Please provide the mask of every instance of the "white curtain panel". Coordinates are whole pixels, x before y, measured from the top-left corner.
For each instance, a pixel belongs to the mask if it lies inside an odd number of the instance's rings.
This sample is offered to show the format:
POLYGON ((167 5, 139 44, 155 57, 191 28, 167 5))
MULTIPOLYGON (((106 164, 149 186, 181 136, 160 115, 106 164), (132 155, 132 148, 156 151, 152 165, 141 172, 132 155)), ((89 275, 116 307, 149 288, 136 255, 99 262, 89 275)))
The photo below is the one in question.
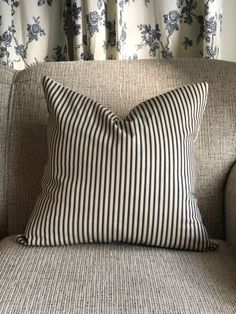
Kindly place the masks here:
POLYGON ((58 60, 68 60, 67 47, 64 25, 63 15, 65 11, 65 7, 62 0, 17 0, 0 0, 0 63, 17 69, 22 69, 26 67, 31 66, 40 62, 58 60))
POLYGON ((69 0, 0 0, 0 63, 17 69, 21 69, 44 61, 86 60, 93 60, 147 58, 160 58, 201 57, 213 59, 220 58, 220 44, 222 17, 222 0, 69 0))

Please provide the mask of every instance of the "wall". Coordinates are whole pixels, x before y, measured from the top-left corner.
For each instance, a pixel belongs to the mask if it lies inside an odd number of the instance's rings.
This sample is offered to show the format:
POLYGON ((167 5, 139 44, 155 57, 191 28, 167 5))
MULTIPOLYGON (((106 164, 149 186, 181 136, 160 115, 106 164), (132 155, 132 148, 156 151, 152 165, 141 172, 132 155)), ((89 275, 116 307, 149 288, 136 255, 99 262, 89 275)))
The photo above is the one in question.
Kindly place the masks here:
POLYGON ((235 15, 236 9, 236 0, 222 0, 223 6, 223 15, 222 36, 222 41, 221 58, 224 60, 231 61, 235 61, 236 63, 236 19, 235 15))

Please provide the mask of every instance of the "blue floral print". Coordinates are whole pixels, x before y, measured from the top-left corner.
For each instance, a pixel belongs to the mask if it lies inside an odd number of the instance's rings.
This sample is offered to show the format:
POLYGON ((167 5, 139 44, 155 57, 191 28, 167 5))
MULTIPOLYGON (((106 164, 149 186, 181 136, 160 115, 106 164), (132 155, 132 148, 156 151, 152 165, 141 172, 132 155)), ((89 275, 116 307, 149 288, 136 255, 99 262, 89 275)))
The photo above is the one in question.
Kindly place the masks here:
POLYGON ((29 41, 28 41, 29 43, 33 41, 38 41, 40 36, 46 35, 44 30, 41 28, 40 23, 40 17, 35 18, 34 16, 33 19, 34 23, 32 24, 27 24, 27 30, 29 41))
POLYGON ((156 24, 155 28, 152 28, 151 25, 143 24, 142 24, 138 25, 138 27, 139 31, 140 29, 142 41, 140 45, 139 43, 138 49, 142 48, 144 46, 148 46, 149 48, 149 55, 152 57, 156 57, 156 52, 160 47, 161 45, 164 49, 163 43, 161 41, 161 34, 160 29, 158 24, 156 24))
POLYGON ((41 5, 48 4, 50 6, 52 6, 52 1, 54 0, 46 0, 48 1, 44 0, 38 0, 38 6, 43 6, 41 5))
MULTIPOLYGON (((148 46, 149 48, 149 57, 156 57, 158 49, 161 49, 161 54, 163 58, 172 58, 173 54, 170 50, 170 39, 174 33, 179 31, 181 23, 187 24, 190 26, 196 21, 199 25, 200 32, 197 38, 197 46, 202 41, 206 41, 205 57, 212 59, 216 58, 219 49, 216 45, 214 39, 217 34, 217 29, 221 23, 222 16, 217 17, 217 15, 207 18, 210 13, 209 7, 209 3, 212 3, 216 0, 209 0, 204 3, 204 15, 197 15, 194 11, 198 8, 198 4, 196 0, 177 0, 176 4, 177 10, 173 10, 163 15, 163 21, 165 25, 166 35, 166 44, 164 45, 161 37, 162 37, 158 23, 153 30, 150 25, 138 25, 137 27, 141 34, 141 43, 137 45, 138 49, 148 46)), ((182 44, 186 50, 194 45, 193 39, 186 37, 184 37, 182 44)))
POLYGON ((32 0, 30 5, 34 8, 32 16, 21 22, 19 17, 20 7, 24 12, 24 8, 29 2, 25 0, 0 0, 0 64, 11 67, 20 68, 31 66, 43 61, 63 61, 68 60, 68 45, 70 49, 70 57, 83 60, 106 59, 117 59, 152 58, 174 58, 178 50, 178 56, 194 56, 215 59, 219 57, 219 40, 222 24, 222 16, 221 11, 215 4, 216 0, 173 0, 165 6, 160 6, 161 13, 158 21, 155 12, 162 1, 166 4, 165 0, 88 0, 84 1, 80 0, 32 0), (55 18, 55 12, 58 12, 55 29, 51 28, 50 17, 55 18), (142 18, 139 22, 140 15, 136 14, 137 10, 142 10, 142 18), (41 44, 44 48, 45 56, 40 51, 41 44), (43 14, 49 10, 48 16, 43 14))
POLYGON ((8 27, 8 30, 7 30, 0 35, 1 53, 1 58, 6 57, 7 61, 4 65, 8 64, 13 65, 13 61, 18 63, 21 59, 25 64, 27 67, 28 65, 26 61, 27 55, 27 50, 31 42, 40 40, 38 38, 46 35, 43 29, 41 28, 40 23, 40 17, 33 17, 33 23, 31 24, 27 24, 27 36, 28 40, 27 40, 25 45, 19 43, 19 42, 15 35, 16 31, 16 29, 13 21, 12 20, 12 25, 8 27), (10 64, 9 57, 10 55, 7 49, 12 47, 13 45, 16 55, 20 58, 15 60, 13 60, 10 64))
POLYGON ((182 44, 183 44, 185 50, 189 49, 187 48, 190 47, 193 45, 193 41, 187 37, 184 37, 184 40, 182 44))
POLYGON ((92 36, 96 33, 94 32, 99 32, 99 22, 101 19, 101 18, 98 13, 97 11, 93 11, 91 12, 87 15, 86 15, 88 27, 89 32, 92 38, 92 36))
POLYGON ((179 12, 175 10, 173 10, 163 16, 164 18, 164 22, 166 26, 165 28, 167 31, 169 36, 171 36, 174 32, 179 30, 179 25, 181 16, 179 12))

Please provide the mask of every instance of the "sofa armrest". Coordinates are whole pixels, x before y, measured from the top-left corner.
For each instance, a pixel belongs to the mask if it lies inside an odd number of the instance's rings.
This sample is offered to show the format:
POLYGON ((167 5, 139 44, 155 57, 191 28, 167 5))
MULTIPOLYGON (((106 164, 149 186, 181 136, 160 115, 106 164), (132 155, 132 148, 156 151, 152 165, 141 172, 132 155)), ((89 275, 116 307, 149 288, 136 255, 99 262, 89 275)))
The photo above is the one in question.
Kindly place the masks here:
POLYGON ((234 254, 236 255, 236 163, 235 163, 231 170, 227 180, 225 192, 225 217, 226 235, 226 239, 232 249, 234 254))

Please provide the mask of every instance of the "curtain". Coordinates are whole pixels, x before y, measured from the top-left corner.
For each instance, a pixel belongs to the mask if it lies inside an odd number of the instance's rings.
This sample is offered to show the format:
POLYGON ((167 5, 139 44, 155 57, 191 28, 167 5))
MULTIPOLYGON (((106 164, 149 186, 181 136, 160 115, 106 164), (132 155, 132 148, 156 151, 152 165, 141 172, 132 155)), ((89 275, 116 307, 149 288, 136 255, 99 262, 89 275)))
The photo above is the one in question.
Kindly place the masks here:
POLYGON ((0 0, 0 64, 20 69, 45 61, 90 60, 149 58, 166 58, 197 57, 213 59, 220 58, 220 45, 222 18, 222 0, 69 0, 0 0))

